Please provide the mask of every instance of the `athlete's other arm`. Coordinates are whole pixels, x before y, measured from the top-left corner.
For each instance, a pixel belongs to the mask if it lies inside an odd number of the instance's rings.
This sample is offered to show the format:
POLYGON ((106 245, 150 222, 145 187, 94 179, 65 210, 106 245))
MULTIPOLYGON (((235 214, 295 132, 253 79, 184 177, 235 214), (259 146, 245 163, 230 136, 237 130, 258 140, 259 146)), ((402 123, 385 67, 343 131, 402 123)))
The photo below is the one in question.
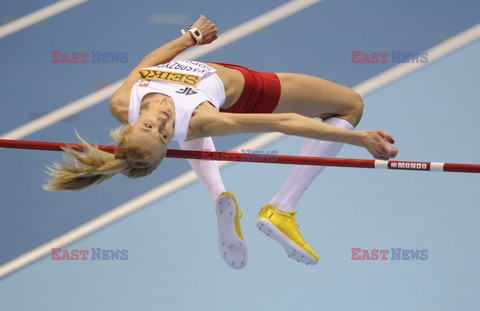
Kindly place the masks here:
POLYGON ((299 136, 321 140, 335 141, 363 147, 367 149, 375 158, 384 160, 395 157, 398 152, 397 148, 389 145, 395 143, 392 137, 383 129, 363 131, 354 131, 338 128, 312 118, 293 113, 269 114, 247 114, 219 113, 205 112, 196 116, 192 121, 190 125, 196 133, 196 136, 222 136, 239 133, 266 132, 280 132, 286 134, 299 136))
MULTIPOLYGON (((127 77, 122 85, 113 95, 110 101, 110 110, 113 116, 122 123, 126 123, 128 118, 128 108, 130 97, 131 87, 141 78, 139 71, 143 68, 170 62, 174 58, 179 54, 188 48, 196 45, 196 41, 188 31, 185 34, 163 45, 146 55, 142 60, 131 72, 127 77)), ((201 45, 208 44, 214 41, 217 37, 217 28, 212 22, 201 15, 197 21, 191 26, 197 28, 202 34, 202 40, 201 45)))

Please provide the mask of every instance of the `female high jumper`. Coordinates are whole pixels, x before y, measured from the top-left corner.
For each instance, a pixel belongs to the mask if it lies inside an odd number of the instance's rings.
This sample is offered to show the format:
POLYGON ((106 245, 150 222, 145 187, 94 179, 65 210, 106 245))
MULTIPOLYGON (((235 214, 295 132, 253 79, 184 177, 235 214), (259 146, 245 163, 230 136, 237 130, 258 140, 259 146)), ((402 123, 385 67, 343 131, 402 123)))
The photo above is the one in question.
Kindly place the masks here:
MULTIPOLYGON (((113 116, 125 125, 111 133, 120 142, 114 154, 104 152, 80 138, 86 149, 81 152, 68 148, 64 150, 75 160, 70 164, 55 163, 49 170, 51 178, 44 187, 53 191, 75 191, 99 183, 118 173, 134 178, 146 176, 156 169, 165 156, 170 140, 177 140, 182 149, 197 150, 215 150, 211 136, 222 136, 239 133, 279 132, 308 138, 298 154, 302 156, 334 157, 345 143, 366 148, 377 159, 387 160, 396 156, 398 149, 390 145, 394 143, 392 137, 383 129, 360 131, 353 130, 362 117, 363 99, 352 89, 312 76, 290 73, 270 73, 253 71, 242 66, 220 63, 205 63, 194 61, 172 61, 178 54, 192 46, 208 44, 217 39, 217 30, 214 24, 202 15, 186 32, 150 53, 136 66, 110 100, 110 110, 113 116)), ((255 223, 263 233, 279 242, 291 258, 307 264, 317 264, 319 256, 302 238, 295 220, 296 205, 303 193, 324 167, 296 165, 274 198, 262 208, 255 223)), ((241 232, 239 220, 242 214, 234 195, 226 191, 216 161, 188 160, 214 202, 219 226, 219 247, 222 257, 232 268, 241 269, 247 264, 247 247, 241 232)))

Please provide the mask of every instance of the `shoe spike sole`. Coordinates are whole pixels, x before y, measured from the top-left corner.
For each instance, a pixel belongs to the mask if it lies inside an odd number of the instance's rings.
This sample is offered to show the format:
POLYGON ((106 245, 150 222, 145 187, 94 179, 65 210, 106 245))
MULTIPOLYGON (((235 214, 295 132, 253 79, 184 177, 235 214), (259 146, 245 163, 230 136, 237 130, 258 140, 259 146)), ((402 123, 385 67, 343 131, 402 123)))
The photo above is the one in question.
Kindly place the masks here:
POLYGON ((219 226, 218 239, 219 250, 226 263, 231 267, 235 269, 241 269, 246 266, 248 258, 248 253, 246 243, 237 235, 235 227, 235 214, 236 210, 234 201, 229 197, 225 196, 220 198, 216 206, 216 212, 219 226))
POLYGON ((319 262, 314 258, 314 257, 291 241, 287 236, 276 227, 272 223, 266 219, 262 218, 258 218, 256 222, 257 228, 268 237, 272 238, 281 244, 289 257, 296 261, 301 262, 307 265, 313 265, 319 262))

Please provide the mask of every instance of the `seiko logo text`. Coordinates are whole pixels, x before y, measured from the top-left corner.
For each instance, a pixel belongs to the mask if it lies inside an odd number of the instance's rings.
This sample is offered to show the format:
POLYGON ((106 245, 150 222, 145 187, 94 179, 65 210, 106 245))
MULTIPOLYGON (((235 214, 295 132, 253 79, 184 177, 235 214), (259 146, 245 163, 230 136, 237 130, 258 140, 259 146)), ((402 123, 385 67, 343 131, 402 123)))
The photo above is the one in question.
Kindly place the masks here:
POLYGON ((175 73, 164 71, 149 69, 140 70, 140 74, 143 80, 159 80, 196 87, 199 83, 201 79, 201 76, 194 75, 190 74, 179 73, 175 73))

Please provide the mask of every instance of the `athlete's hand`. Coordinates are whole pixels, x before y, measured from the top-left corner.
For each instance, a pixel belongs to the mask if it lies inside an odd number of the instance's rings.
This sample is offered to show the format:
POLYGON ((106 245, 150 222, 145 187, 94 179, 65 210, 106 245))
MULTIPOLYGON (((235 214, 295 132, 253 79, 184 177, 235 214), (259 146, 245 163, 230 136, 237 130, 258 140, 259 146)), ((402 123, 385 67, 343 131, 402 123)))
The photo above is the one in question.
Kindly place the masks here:
POLYGON ((398 152, 398 147, 393 147, 389 144, 394 144, 394 139, 385 130, 381 129, 374 130, 364 131, 364 135, 362 145, 377 159, 383 160, 387 160, 396 156, 398 152))
POLYGON ((200 45, 208 44, 214 41, 218 36, 218 31, 214 23, 213 23, 204 16, 200 15, 199 19, 194 23, 191 26, 196 28, 201 32, 202 36, 202 41, 200 45))

